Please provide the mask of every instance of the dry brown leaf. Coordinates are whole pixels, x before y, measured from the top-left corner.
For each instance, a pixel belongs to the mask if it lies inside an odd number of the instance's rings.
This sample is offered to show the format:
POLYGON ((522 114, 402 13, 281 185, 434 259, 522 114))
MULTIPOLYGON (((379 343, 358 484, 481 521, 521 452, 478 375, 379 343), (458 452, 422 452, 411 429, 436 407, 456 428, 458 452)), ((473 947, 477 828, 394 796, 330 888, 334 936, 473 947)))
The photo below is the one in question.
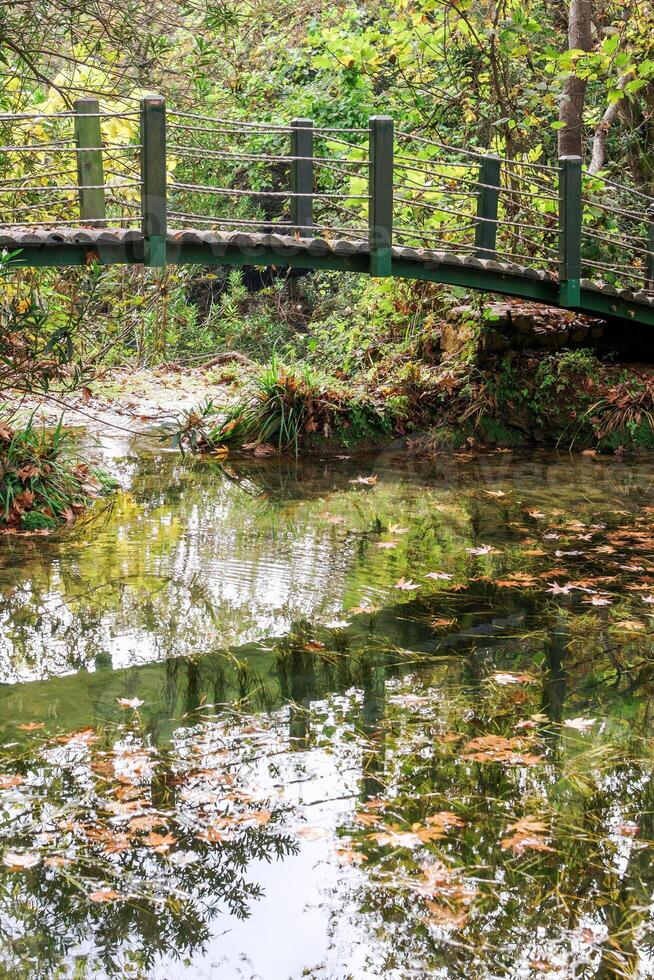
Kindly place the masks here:
POLYGON ((107 903, 124 898, 121 894, 113 889, 108 887, 105 887, 89 894, 90 901, 96 903, 107 903))

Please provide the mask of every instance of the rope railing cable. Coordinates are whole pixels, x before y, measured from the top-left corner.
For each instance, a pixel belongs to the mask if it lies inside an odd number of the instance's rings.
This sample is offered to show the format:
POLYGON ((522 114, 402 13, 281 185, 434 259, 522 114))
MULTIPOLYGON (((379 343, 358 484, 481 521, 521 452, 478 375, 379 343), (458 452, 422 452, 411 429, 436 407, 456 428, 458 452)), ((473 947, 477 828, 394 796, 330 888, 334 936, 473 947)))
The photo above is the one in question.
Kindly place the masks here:
MULTIPOLYGON (((19 113, 15 114, 7 113, 0 113, 0 122, 58 119, 74 119, 78 117, 78 113, 71 111, 54 113, 19 113)), ((99 118, 103 119, 137 117, 140 115, 139 111, 133 110, 134 111, 119 112, 113 113, 109 112, 87 113, 83 114, 85 118, 99 118)))
POLYGON ((458 190, 454 188, 432 187, 419 184, 395 184, 394 190, 405 190, 415 193, 434 194, 438 194, 470 198, 477 198, 477 193, 473 191, 458 190))
POLYGON ((594 175, 590 176, 584 175, 590 180, 601 182, 611 187, 634 195, 647 201, 651 207, 654 207, 654 197, 636 189, 634 189, 605 177, 601 177, 594 175))
MULTIPOLYGON (((340 139, 336 137, 328 136, 324 136, 320 133, 317 133, 317 138, 337 145, 341 145, 359 151, 364 148, 359 144, 352 143, 348 141, 340 139)), ((316 135, 316 131, 314 129, 314 135, 316 135)))
POLYGON ((288 135, 292 131, 289 127, 285 128, 275 127, 260 128, 256 130, 220 128, 212 128, 197 126, 188 126, 183 124, 171 123, 166 127, 170 131, 177 131, 209 134, 214 136, 219 135, 249 135, 253 136, 262 135, 266 133, 273 133, 281 135, 288 135))
MULTIPOLYGON (((488 153, 457 147, 400 130, 396 131, 396 137, 415 141, 426 145, 430 145, 448 152, 478 159, 488 155, 488 153)), ((502 163, 517 164, 538 170, 550 172, 558 172, 558 167, 550 165, 501 157, 496 158, 502 163)))
POLYGON ((0 153, 28 152, 33 153, 47 152, 76 154, 92 152, 114 152, 138 150, 142 149, 142 144, 107 144, 97 147, 78 147, 66 145, 64 140, 60 143, 26 144, 14 146, 0 146, 0 153))
POLYGON ((620 279, 628 279, 643 284, 644 275, 638 276, 636 274, 627 272, 615 272, 614 268, 598 262, 584 260, 581 265, 590 268, 594 268, 614 274, 620 279))
POLYGON ((13 183, 24 180, 35 180, 50 179, 58 177, 69 177, 76 172, 71 169, 69 170, 50 170, 39 173, 31 173, 20 176, 14 174, 10 177, 0 179, 0 186, 13 183))
MULTIPOLYGON (((461 212, 445 207, 447 206, 434 205, 424 202, 413 201, 394 195, 393 196, 393 202, 400 203, 410 207, 415 207, 427 210, 436 211, 452 215, 458 217, 462 217, 461 212)), ((462 215, 467 217, 470 215, 462 215)))
MULTIPOLYGON (((556 186, 553 187, 551 183, 548 183, 532 175, 529 176, 522 174, 515 170, 510 170, 505 167, 503 171, 507 178, 519 182, 525 183, 542 189, 546 192, 551 193, 556 189, 556 186)), ((521 164, 516 165, 521 166, 521 164)))
POLYGON ((168 117, 193 119, 197 119, 203 122, 212 122, 229 127, 270 131, 289 132, 292 128, 287 125, 280 125, 269 123, 255 123, 238 120, 210 116, 173 110, 168 110, 168 117))
POLYGON ((92 225, 99 224, 104 225, 108 223, 123 223, 127 220, 134 220, 117 217, 107 217, 100 219, 68 219, 46 219, 37 221, 28 226, 19 222, 5 222, 0 219, 0 227, 9 228, 21 228, 27 231, 35 229, 44 226, 52 227, 67 226, 71 226, 83 230, 86 225, 92 225))
MULTIPOLYGON (((115 185, 107 184, 101 184, 97 185, 84 185, 83 188, 78 185, 62 185, 22 187, 0 187, 0 194, 15 193, 31 193, 60 192, 67 192, 85 190, 106 189, 108 188, 115 189, 115 185)), ((143 181, 139 181, 130 180, 129 182, 125 182, 122 186, 141 186, 143 181)))
MULTIPOLYGON (((431 230, 441 233, 454 234, 463 234, 476 228, 476 221, 465 225, 442 225, 431 230)), ((422 229, 408 228, 400 228, 394 228, 397 233, 423 235, 422 229)), ((429 228, 424 234, 429 234, 429 228)))
MULTIPOLYGON (((645 247, 629 244, 619 240, 597 233, 582 229, 582 236, 607 243, 607 244, 625 249, 638 254, 651 255, 651 251, 645 247)), ((643 239, 637 239, 642 243, 643 239)))
POLYGON ((643 213, 634 212, 623 209, 616 206, 611 206, 600 203, 587 198, 582 198, 582 203, 590 207, 595 208, 609 214, 623 216, 635 221, 644 222, 647 220, 647 216, 643 213))
MULTIPOLYGON (((601 267, 613 272, 618 273, 624 270, 634 273, 642 270, 632 264, 611 263, 603 262, 599 259, 588 259, 582 256, 582 265, 589 265, 594 263, 601 267)), ((641 273, 641 279, 644 272, 643 269, 641 273)))
POLYGON ((476 151, 454 147, 444 143, 399 130, 396 130, 395 135, 396 139, 400 140, 405 139, 412 142, 417 142, 426 145, 433 146, 451 153, 473 158, 478 159, 484 155, 476 151))
POLYGON ((359 195, 344 193, 319 193, 310 195, 288 191, 276 191, 226 188, 191 184, 179 182, 170 182, 168 186, 172 189, 184 190, 199 193, 215 194, 229 196, 267 197, 284 198, 305 198, 309 196, 318 200, 334 200, 338 199, 349 200, 370 200, 370 195, 359 195))
POLYGON ((308 230, 317 232, 321 230, 334 231, 349 234, 359 234, 368 235, 368 229, 346 227, 320 223, 316 223, 312 225, 298 225, 288 220, 283 224, 276 225, 269 220, 237 219, 216 218, 211 216, 202 216, 186 212, 171 211, 168 216, 176 221, 184 219, 190 219, 206 224, 246 226, 251 227, 264 227, 270 230, 266 233, 274 234, 280 231, 308 230))
MULTIPOLYGON (((632 234, 622 230, 623 229, 618 229, 615 233, 620 238, 610 239, 607 237, 606 241, 611 241, 612 244, 617 244, 623 247, 629 248, 628 242, 631 241, 640 243, 641 245, 645 242, 646 238, 645 234, 632 234)), ((587 227, 583 227, 582 230, 582 234, 595 235, 599 235, 599 231, 589 231, 587 227)))
POLYGON ((304 161, 316 163, 338 163, 351 166, 369 164, 369 159, 352 161, 340 160, 338 158, 313 156, 309 157, 286 154, 269 154, 241 153, 229 151, 216 150, 211 148, 197 147, 187 147, 175 144, 168 144, 167 150, 172 153, 181 152, 200 159, 204 157, 230 160, 231 159, 252 162, 285 162, 304 161))

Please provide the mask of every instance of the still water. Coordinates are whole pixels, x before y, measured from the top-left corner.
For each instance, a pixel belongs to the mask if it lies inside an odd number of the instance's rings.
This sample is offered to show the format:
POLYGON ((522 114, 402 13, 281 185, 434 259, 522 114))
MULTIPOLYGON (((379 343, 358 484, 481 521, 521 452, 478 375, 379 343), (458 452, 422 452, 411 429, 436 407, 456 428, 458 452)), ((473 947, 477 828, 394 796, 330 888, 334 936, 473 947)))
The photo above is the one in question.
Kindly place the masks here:
POLYGON ((124 488, 111 507, 56 537, 4 538, 0 545, 0 976, 360 980, 379 978, 654 978, 654 768, 651 710, 654 681, 654 463, 502 453, 417 460, 389 452, 373 458, 244 461, 190 460, 142 445, 108 441, 102 449, 124 488))

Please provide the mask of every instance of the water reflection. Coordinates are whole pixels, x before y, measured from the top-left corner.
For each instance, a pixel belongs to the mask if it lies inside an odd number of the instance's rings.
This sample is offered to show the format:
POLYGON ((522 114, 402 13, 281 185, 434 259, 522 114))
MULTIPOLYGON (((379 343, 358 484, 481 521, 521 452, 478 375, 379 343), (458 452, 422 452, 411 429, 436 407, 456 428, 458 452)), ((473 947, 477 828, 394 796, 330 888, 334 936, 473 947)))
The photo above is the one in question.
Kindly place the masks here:
POLYGON ((595 978, 652 976, 653 815, 651 709, 653 675, 654 552, 649 489, 654 467, 533 457, 514 461, 500 454, 482 459, 344 461, 299 465, 276 461, 229 466, 144 455, 130 462, 130 486, 108 519, 57 540, 4 541, 0 575, 0 655, 2 714, 0 721, 0 927, 4 939, 0 960, 6 975, 313 977, 556 977, 595 978), (378 476, 377 485, 352 482, 364 471, 378 476))

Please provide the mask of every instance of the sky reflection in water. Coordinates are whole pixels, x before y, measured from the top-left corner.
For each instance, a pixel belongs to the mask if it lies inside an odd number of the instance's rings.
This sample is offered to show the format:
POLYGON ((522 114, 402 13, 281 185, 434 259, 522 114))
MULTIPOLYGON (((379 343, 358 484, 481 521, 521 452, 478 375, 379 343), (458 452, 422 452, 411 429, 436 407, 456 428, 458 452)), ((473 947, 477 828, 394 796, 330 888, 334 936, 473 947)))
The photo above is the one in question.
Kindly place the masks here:
POLYGON ((503 454, 422 461, 389 454, 373 460, 217 464, 142 451, 115 461, 128 487, 110 512, 58 539, 6 539, 0 551, 0 850, 0 971, 9 976, 326 978, 654 976, 651 906, 654 802, 650 705, 653 672, 654 538, 651 533, 653 464, 503 454))

